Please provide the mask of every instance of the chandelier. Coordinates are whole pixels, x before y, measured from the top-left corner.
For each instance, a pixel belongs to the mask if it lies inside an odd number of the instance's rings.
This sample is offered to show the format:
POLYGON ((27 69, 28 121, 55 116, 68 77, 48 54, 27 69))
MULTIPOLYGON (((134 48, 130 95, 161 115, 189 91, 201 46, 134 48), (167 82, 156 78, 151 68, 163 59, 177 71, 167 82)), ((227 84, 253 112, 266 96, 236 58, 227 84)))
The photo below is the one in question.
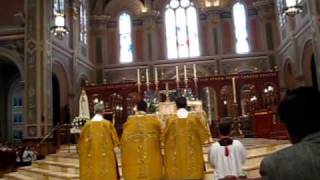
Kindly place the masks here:
POLYGON ((289 1, 287 0, 287 5, 283 10, 283 12, 286 16, 293 17, 303 12, 303 8, 300 4, 299 6, 298 0, 289 0, 289 1))
POLYGON ((65 16, 62 9, 61 8, 60 4, 60 0, 58 0, 57 3, 58 3, 57 8, 56 10, 55 8, 54 19, 54 24, 50 29, 51 33, 57 37, 59 39, 63 39, 65 35, 69 32, 66 26, 65 25, 65 16))

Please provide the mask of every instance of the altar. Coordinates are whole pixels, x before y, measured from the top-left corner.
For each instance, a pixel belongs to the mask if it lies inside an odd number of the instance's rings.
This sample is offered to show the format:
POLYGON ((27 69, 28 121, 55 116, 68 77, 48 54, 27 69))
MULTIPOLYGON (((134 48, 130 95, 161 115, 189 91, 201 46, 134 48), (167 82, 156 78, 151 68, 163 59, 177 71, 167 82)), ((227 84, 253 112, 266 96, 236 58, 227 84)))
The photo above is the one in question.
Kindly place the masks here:
MULTIPOLYGON (((259 124, 264 123, 260 116, 254 116, 259 112, 270 112, 275 113, 280 97, 280 93, 277 72, 265 72, 220 76, 198 77, 195 74, 193 78, 189 76, 183 75, 184 78, 180 79, 179 75, 174 79, 159 79, 155 77, 152 81, 148 75, 143 82, 140 78, 139 79, 142 69, 137 70, 137 71, 137 81, 123 82, 122 83, 94 85, 85 86, 83 90, 87 91, 91 117, 93 114, 93 106, 95 102, 104 102, 106 109, 110 109, 115 127, 120 136, 122 132, 122 126, 126 121, 128 116, 135 113, 135 106, 138 101, 142 99, 146 100, 149 106, 149 113, 166 114, 170 114, 175 113, 176 109, 174 101, 174 97, 179 96, 185 96, 188 100, 188 105, 192 111, 204 111, 207 116, 207 120, 212 132, 216 132, 217 124, 224 119, 230 119, 235 122, 239 122, 239 128, 243 128, 242 119, 246 119, 245 131, 252 136, 258 135, 261 137, 267 137, 260 133, 259 124)), ((277 131, 284 131, 283 125, 277 125, 277 131)), ((148 69, 144 69, 146 75, 150 73, 148 69)), ((281 123, 277 119, 276 123, 281 123)), ((218 133, 211 133, 216 135, 218 133)))

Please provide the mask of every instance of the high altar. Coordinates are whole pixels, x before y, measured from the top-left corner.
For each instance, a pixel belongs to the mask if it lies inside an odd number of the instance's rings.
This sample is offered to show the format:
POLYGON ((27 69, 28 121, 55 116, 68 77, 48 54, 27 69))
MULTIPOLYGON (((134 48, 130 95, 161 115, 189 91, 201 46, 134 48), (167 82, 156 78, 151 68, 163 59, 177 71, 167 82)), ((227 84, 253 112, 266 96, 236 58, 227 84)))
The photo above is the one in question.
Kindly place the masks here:
POLYGON ((284 127, 280 122, 275 115, 275 111, 280 98, 280 92, 278 84, 278 76, 277 72, 264 72, 262 73, 255 73, 219 76, 189 78, 185 78, 182 82, 179 78, 168 80, 163 79, 159 80, 156 78, 154 82, 148 81, 140 81, 140 77, 137 82, 126 82, 114 84, 92 85, 84 87, 88 95, 91 114, 93 110, 94 101, 103 101, 111 114, 117 131, 121 135, 122 131, 122 127, 129 115, 134 114, 136 103, 141 99, 145 99, 146 92, 151 92, 152 95, 149 101, 157 105, 157 109, 160 114, 169 114, 175 112, 175 102, 166 101, 170 93, 174 93, 178 89, 191 89, 195 97, 193 101, 189 101, 188 104, 192 110, 198 111, 205 110, 212 133, 214 136, 218 122, 230 119, 238 124, 242 131, 244 136, 251 137, 262 137, 266 138, 285 134, 284 127))

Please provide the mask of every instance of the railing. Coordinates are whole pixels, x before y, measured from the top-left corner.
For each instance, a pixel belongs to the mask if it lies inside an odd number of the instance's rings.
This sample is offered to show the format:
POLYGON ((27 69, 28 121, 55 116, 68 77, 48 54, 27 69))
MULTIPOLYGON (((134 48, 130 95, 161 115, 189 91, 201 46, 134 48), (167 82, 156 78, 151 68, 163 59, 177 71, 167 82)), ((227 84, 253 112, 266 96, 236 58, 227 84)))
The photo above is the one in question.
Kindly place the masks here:
POLYGON ((68 124, 57 124, 56 126, 51 129, 50 130, 41 140, 37 145, 37 149, 39 153, 40 151, 40 149, 43 143, 49 138, 53 136, 55 136, 56 143, 56 147, 59 148, 61 144, 61 136, 66 134, 63 133, 62 135, 61 132, 68 132, 68 138, 67 142, 69 146, 70 144, 70 129, 72 126, 68 124))

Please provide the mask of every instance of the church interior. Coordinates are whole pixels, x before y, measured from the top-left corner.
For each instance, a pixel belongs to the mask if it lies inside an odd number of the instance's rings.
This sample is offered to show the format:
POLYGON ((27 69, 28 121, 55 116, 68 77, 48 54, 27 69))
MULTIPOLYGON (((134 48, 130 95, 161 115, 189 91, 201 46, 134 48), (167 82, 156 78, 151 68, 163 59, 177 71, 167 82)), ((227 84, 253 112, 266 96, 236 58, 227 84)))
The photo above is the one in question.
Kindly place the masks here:
MULTIPOLYGON (((241 140, 248 150, 248 157, 244 168, 249 178, 260 178, 259 165, 263 158, 290 145, 288 132, 277 116, 277 107, 287 92, 301 86, 311 86, 319 90, 320 75, 320 0, 315 0, 12 0, 0 2, 0 175, 0 179, 13 180, 44 179, 79 179, 79 162, 76 143, 79 133, 72 131, 74 119, 81 113, 82 91, 86 93, 90 117, 93 117, 93 108, 96 103, 103 103, 106 109, 105 117, 113 123, 120 138, 123 126, 129 116, 136 112, 136 103, 143 98, 148 104, 149 113, 157 114, 162 119, 175 110, 172 104, 176 97, 183 96, 187 98, 191 110, 204 111, 213 142, 219 137, 218 124, 222 121, 231 121, 233 125, 233 136, 241 140), (42 156, 42 160, 33 161, 29 166, 19 167, 15 155, 26 149, 42 156)), ((206 166, 205 179, 212 179, 214 168, 207 163, 209 142, 203 147, 206 166)))

